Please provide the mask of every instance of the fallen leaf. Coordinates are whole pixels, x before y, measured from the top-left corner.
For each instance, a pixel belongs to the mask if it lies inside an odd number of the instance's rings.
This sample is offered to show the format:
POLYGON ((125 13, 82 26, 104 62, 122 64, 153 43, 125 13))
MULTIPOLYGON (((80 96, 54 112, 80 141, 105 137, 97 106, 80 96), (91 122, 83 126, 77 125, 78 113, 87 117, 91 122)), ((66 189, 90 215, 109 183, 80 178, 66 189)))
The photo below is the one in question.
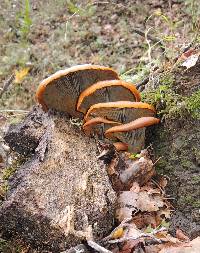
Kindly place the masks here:
POLYGON ((186 67, 188 69, 196 65, 197 62, 199 57, 199 54, 194 54, 196 55, 192 55, 185 60, 181 65, 182 66, 186 67))
POLYGON ((157 216, 158 216, 163 219, 164 218, 165 218, 169 219, 171 216, 171 210, 167 208, 163 209, 162 209, 157 212, 157 216))
POLYGON ((190 241, 189 237, 185 235, 182 231, 183 230, 177 229, 176 232, 176 237, 180 240, 186 242, 190 241))
POLYGON ((131 186, 130 191, 138 193, 140 191, 140 187, 138 183, 137 182, 133 182, 132 187, 131 186))
POLYGON ((168 182, 167 178, 166 177, 162 177, 159 179, 159 183, 158 181, 159 186, 163 189, 167 186, 168 182))
POLYGON ((197 237, 197 238, 188 243, 184 243, 177 245, 164 248, 160 251, 158 252, 161 253, 199 253, 200 251, 200 237, 197 237))
POLYGON ((136 192, 128 191, 124 191, 119 195, 118 200, 118 207, 119 207, 116 211, 116 216, 118 220, 122 222, 123 218, 131 218, 133 212, 139 211, 146 212, 144 211, 151 212, 158 211, 159 209, 160 208, 164 206, 164 202, 162 196, 157 195, 149 194, 145 191, 141 191, 137 193, 136 192))
POLYGON ((150 213, 144 212, 146 213, 139 213, 135 216, 133 217, 133 221, 137 227, 139 229, 143 229, 150 225, 152 225, 150 226, 154 228, 157 227, 160 223, 161 222, 157 223, 156 217, 156 213, 154 212, 150 213))
POLYGON ((196 52, 197 51, 193 48, 192 48, 188 50, 181 55, 179 59, 185 60, 189 57, 195 54, 196 52))
POLYGON ((127 241, 124 245, 120 251, 120 253, 130 253, 134 252, 134 248, 140 243, 140 240, 136 239, 138 240, 135 240, 127 241))
POLYGON ((30 69, 29 67, 26 67, 22 69, 18 71, 19 70, 15 70, 15 78, 14 82, 17 84, 21 83, 22 81, 27 75, 30 69))
POLYGON ((123 208, 118 208, 116 211, 115 218, 120 222, 121 222, 125 219, 129 219, 132 218, 132 214, 137 210, 135 208, 125 207, 121 207, 123 208))

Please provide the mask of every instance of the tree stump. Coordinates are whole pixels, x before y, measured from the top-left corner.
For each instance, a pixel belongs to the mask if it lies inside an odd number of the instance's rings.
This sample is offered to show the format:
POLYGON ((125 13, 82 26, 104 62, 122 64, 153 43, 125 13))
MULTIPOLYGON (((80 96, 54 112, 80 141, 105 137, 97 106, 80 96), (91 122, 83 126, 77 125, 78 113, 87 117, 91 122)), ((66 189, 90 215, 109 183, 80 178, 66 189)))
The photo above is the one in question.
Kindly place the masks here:
POLYGON ((101 239, 109 233, 113 226, 114 207, 116 196, 110 184, 104 163, 97 158, 98 154, 98 150, 95 140, 84 135, 79 127, 71 124, 66 115, 58 114, 45 114, 39 107, 35 107, 29 115, 25 118, 23 122, 10 128, 5 137, 7 144, 20 154, 26 155, 27 161, 20 166, 15 173, 9 180, 9 187, 6 198, 0 210, 0 228, 5 237, 10 235, 19 237, 36 249, 42 251, 60 252, 80 243, 89 236, 93 236, 95 241, 101 239))

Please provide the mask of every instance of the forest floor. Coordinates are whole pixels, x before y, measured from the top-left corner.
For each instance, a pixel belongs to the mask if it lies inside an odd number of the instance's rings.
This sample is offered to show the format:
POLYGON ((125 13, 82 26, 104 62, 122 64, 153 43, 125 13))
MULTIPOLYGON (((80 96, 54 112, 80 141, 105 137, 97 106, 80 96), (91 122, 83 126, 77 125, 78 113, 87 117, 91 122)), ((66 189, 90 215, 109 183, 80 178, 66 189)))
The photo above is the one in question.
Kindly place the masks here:
MULTIPOLYGON (((16 122, 25 115, 35 102, 34 95, 37 87, 41 80, 60 69, 66 68, 73 65, 89 63, 110 66, 131 81, 137 83, 145 79, 156 66, 166 66, 172 60, 179 56, 187 46, 195 40, 200 42, 198 17, 200 13, 200 8, 197 0, 173 1, 158 0, 132 1, 128 0, 106 1, 81 1, 63 0, 55 1, 51 0, 47 1, 32 0, 16 1, 0 0, 0 88, 5 88, 6 81, 14 77, 7 90, 0 99, 0 125, 2 117, 7 117, 7 123, 16 122), (148 35, 154 37, 148 40, 148 35)), ((2 240, 0 246, 4 248, 5 252, 26 252, 13 246, 2 240)))

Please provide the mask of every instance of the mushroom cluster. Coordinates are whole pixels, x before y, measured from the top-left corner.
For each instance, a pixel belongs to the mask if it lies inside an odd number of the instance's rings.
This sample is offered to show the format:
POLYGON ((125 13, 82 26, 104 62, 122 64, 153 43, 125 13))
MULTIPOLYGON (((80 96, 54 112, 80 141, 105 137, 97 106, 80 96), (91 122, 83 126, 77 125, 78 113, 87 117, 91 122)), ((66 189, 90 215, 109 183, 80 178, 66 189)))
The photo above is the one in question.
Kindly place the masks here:
POLYGON ((41 104, 44 111, 51 109, 66 112, 73 117, 77 117, 84 120, 83 130, 89 135, 94 132, 98 133, 103 126, 104 137, 121 142, 116 144, 116 147, 121 150, 129 148, 135 152, 139 152, 144 144, 145 128, 148 126, 159 123, 159 119, 155 118, 156 111, 153 106, 146 103, 141 102, 141 97, 139 92, 133 84, 121 80, 118 74, 110 68, 96 65, 85 64, 87 65, 79 65, 63 70, 59 71, 42 81, 37 89, 36 96, 37 101, 41 104))

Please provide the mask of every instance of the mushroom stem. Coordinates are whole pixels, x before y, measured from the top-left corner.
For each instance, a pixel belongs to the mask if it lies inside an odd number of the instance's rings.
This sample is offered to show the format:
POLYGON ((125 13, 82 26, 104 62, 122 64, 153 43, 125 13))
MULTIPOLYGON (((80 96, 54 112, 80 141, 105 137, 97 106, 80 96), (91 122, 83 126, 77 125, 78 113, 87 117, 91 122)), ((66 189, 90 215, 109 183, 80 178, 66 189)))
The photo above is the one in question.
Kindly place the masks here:
POLYGON ((141 117, 129 123, 120 125, 121 126, 115 126, 110 128, 105 132, 105 136, 108 137, 114 133, 123 132, 127 132, 135 130, 139 128, 147 127, 152 125, 157 124, 161 121, 160 120, 154 117, 141 117))

